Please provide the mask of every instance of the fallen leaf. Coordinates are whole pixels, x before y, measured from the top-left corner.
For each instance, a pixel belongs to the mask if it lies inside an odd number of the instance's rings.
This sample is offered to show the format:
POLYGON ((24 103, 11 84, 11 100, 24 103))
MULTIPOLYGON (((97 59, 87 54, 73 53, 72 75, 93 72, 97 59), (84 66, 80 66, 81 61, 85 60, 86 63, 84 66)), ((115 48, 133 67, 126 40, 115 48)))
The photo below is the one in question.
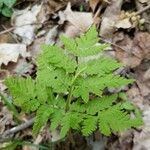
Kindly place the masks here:
POLYGON ((133 40, 133 44, 132 53, 136 56, 142 59, 142 60, 145 59, 150 59, 150 33, 146 32, 137 32, 139 33, 135 34, 135 36, 133 40))
MULTIPOLYGON (((133 54, 132 53, 133 42, 131 38, 127 35, 122 35, 124 36, 121 41, 119 38, 117 43, 117 41, 115 41, 117 45, 121 46, 119 47, 115 47, 115 51, 116 57, 118 60, 127 66, 131 66, 129 67, 133 68, 137 66, 141 63, 142 59, 138 57, 137 57, 133 54)), ((115 40, 117 40, 116 38, 115 40)))
POLYGON ((126 19, 120 20, 115 24, 115 27, 118 28, 128 29, 132 27, 132 25, 129 18, 124 18, 126 19))
POLYGON ((89 4, 93 12, 95 12, 97 6, 100 2, 102 0, 89 0, 89 4))
POLYGON ((103 37, 108 40, 112 40, 112 37, 115 30, 115 24, 120 18, 121 11, 121 7, 123 3, 123 0, 112 0, 110 5, 108 6, 107 7, 102 17, 102 19, 100 31, 100 35, 103 37))
POLYGON ((59 24, 63 24, 66 20, 67 21, 73 25, 75 28, 76 26, 76 29, 82 32, 88 31, 87 30, 93 23, 92 13, 83 12, 79 12, 73 11, 71 9, 71 5, 72 4, 68 3, 67 7, 64 11, 60 11, 59 14, 60 19, 59 24))
POLYGON ((139 2, 143 4, 144 3, 146 3, 150 0, 138 0, 139 2))
POLYGON ((38 20, 37 18, 39 13, 40 13, 42 6, 43 5, 36 5, 31 8, 29 8, 29 7, 23 10, 19 10, 14 12, 14 14, 12 18, 13 25, 17 27, 15 29, 13 32, 15 32, 13 33, 21 37, 22 39, 22 43, 27 44, 25 45, 30 45, 33 41, 35 37, 35 28, 36 30, 39 26, 38 23, 42 23, 43 20, 38 20))
POLYGON ((43 31, 44 34, 40 36, 41 35, 37 35, 40 37, 38 37, 34 40, 32 45, 29 46, 29 50, 33 59, 34 59, 42 52, 41 45, 41 44, 45 44, 43 43, 53 45, 55 42, 56 44, 57 37, 59 33, 58 30, 58 26, 56 26, 58 25, 54 26, 49 29, 45 31, 43 31))
POLYGON ((28 50, 29 50, 34 61, 36 57, 42 52, 41 45, 43 43, 45 43, 45 37, 39 37, 41 38, 36 38, 33 43, 33 44, 29 46, 28 50))
POLYGON ((56 41, 56 39, 58 35, 58 26, 57 25, 55 26, 49 30, 45 38, 45 44, 48 44, 53 45, 56 41))
POLYGON ((18 58, 20 55, 25 58, 25 57, 29 57, 30 55, 26 50, 26 45, 22 44, 0 44, 0 67, 2 64, 7 65, 10 61, 15 62, 17 62, 18 58))
POLYGON ((6 127, 6 126, 10 125, 11 126, 15 124, 13 120, 13 116, 11 112, 10 114, 10 111, 8 111, 7 107, 3 106, 1 110, 0 111, 0 133, 1 135, 4 131, 6 127))
POLYGON ((59 1, 53 0, 45 0, 45 4, 46 4, 50 13, 53 13, 59 10, 65 6, 65 4, 66 6, 69 1, 70 0, 57 0, 59 1))
POLYGON ((150 148, 150 141, 149 143, 150 135, 150 108, 149 106, 145 106, 143 113, 143 114, 144 125, 142 127, 142 131, 138 131, 140 132, 136 131, 134 132, 134 136, 133 143, 134 141, 133 146, 133 150, 143 150, 141 149, 145 150, 149 150, 150 148))
POLYGON ((135 105, 142 110, 144 109, 144 102, 143 104, 144 99, 141 94, 140 91, 140 89, 136 86, 135 85, 133 86, 127 91, 128 99, 135 105))
MULTIPOLYGON (((26 76, 31 75, 34 69, 33 70, 34 66, 33 64, 28 62, 24 59, 19 59, 16 64, 12 67, 11 68, 10 72, 13 74, 16 74, 18 76, 26 76)), ((10 66, 9 67, 10 69, 10 66)))
POLYGON ((9 33, 4 34, 0 35, 0 43, 14 43, 15 41, 9 33))
POLYGON ((144 74, 144 81, 150 80, 150 67, 144 74))

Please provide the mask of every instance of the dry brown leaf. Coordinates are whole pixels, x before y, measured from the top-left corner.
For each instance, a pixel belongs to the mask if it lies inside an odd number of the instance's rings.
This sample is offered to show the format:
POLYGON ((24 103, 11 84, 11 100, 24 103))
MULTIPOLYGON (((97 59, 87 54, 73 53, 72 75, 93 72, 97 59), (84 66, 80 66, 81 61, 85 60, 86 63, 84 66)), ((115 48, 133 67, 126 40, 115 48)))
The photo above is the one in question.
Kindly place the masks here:
POLYGON ((95 12, 97 5, 98 5, 104 0, 89 0, 89 4, 93 12, 95 12))
POLYGON ((54 0, 45 0, 45 4, 47 5, 49 12, 49 13, 53 13, 59 10, 65 6, 65 4, 66 6, 69 1, 70 0, 56 0, 58 1, 54 0))
POLYGON ((115 26, 114 28, 116 22, 119 20, 121 11, 121 7, 123 2, 123 0, 112 0, 110 5, 108 6, 107 7, 102 18, 101 26, 100 31, 100 35, 106 39, 111 40, 113 35, 112 35, 115 30, 115 26))
POLYGON ((137 81, 137 84, 140 90, 141 94, 145 100, 146 101, 144 102, 149 104, 150 96, 150 80, 149 80, 147 76, 146 78, 144 77, 149 75, 146 74, 149 72, 150 61, 146 61, 148 62, 144 62, 139 66, 134 69, 134 71, 136 75, 135 77, 137 81))
POLYGON ((146 59, 150 59, 150 34, 145 32, 140 32, 136 34, 133 40, 127 35, 124 35, 124 38, 122 40, 115 38, 115 42, 122 48, 116 47, 115 46, 116 54, 117 59, 126 65, 131 67, 132 68, 133 68, 141 64, 142 60, 146 59), (118 43, 117 41, 118 39, 118 43))
POLYGON ((141 3, 146 3, 150 0, 137 0, 141 3))
POLYGON ((120 20, 115 24, 115 27, 119 28, 128 29, 132 27, 132 25, 129 18, 124 18, 126 19, 120 20))
POLYGON ((17 62, 18 58, 20 55, 25 58, 25 57, 29 57, 30 55, 26 50, 26 45, 22 44, 0 44, 0 66, 3 64, 7 65, 10 61, 15 62, 17 62))
POLYGON ((142 59, 150 59, 150 33, 146 32, 138 32, 137 35, 136 33, 133 41, 133 44, 132 53, 136 56, 142 59))
POLYGON ((48 44, 53 45, 56 41, 56 39, 58 35, 58 26, 57 25, 53 27, 48 31, 48 32, 45 38, 45 43, 48 44))
POLYGON ((131 67, 132 68, 133 68, 139 65, 140 64, 142 59, 132 54, 133 41, 132 40, 128 35, 124 35, 124 38, 122 40, 118 39, 114 39, 119 41, 120 42, 114 41, 122 48, 116 47, 115 46, 116 57, 119 61, 126 65, 131 67))
POLYGON ((13 120, 13 116, 11 112, 10 114, 10 110, 9 112, 7 108, 3 106, 1 110, 0 108, 0 133, 1 135, 4 131, 6 126, 10 125, 11 126, 15 124, 13 120))
POLYGON ((71 10, 71 5, 72 4, 68 3, 67 8, 62 12, 61 10, 59 13, 60 20, 59 23, 62 24, 66 21, 67 21, 73 25, 73 26, 77 28, 77 30, 82 31, 80 32, 85 32, 93 23, 92 13, 82 12, 76 12, 71 10))
POLYGON ((128 97, 131 102, 133 102, 133 104, 140 108, 142 111, 144 108, 144 103, 143 105, 144 100, 143 96, 142 96, 138 87, 134 85, 134 86, 131 87, 127 92, 128 97))
POLYGON ((2 92, 7 89, 7 88, 4 83, 4 80, 11 74, 6 70, 2 69, 1 71, 0 69, 0 91, 2 92))
POLYGON ((150 80, 150 68, 145 72, 143 78, 144 76, 144 81, 146 81, 150 80))
POLYGON ((8 33, 0 35, 0 43, 14 43, 15 41, 12 36, 8 33))
POLYGON ((143 113, 144 126, 143 124, 142 129, 142 131, 138 131, 140 132, 136 131, 134 132, 134 136, 133 143, 134 141, 133 150, 149 150, 150 148, 150 141, 149 143, 150 135, 150 108, 149 106, 145 106, 143 113))
POLYGON ((39 34, 35 40, 34 39, 33 43, 29 48, 29 50, 33 59, 34 59, 42 52, 41 45, 41 44, 45 44, 43 43, 47 44, 52 45, 56 43, 56 41, 58 34, 58 26, 56 26, 58 25, 54 26, 49 29, 45 31, 43 31, 43 33, 39 33, 39 34), (39 35, 41 34, 41 36, 39 35))
POLYGON ((43 20, 39 20, 38 15, 38 13, 39 15, 43 5, 36 5, 31 8, 29 8, 29 7, 23 10, 19 10, 15 11, 12 17, 12 22, 14 26, 17 26, 13 32, 17 35, 21 37, 22 39, 22 43, 27 44, 25 45, 30 45, 33 41, 35 37, 35 30, 42 25, 38 24, 37 26, 37 23, 43 23, 44 21, 44 15, 42 19, 42 17, 39 17, 43 20))
POLYGON ((28 62, 24 59, 19 59, 16 64, 12 65, 11 64, 7 67, 11 69, 8 70, 12 73, 10 74, 16 74, 18 76, 26 76, 31 75, 34 69, 33 70, 34 66, 33 64, 28 62))

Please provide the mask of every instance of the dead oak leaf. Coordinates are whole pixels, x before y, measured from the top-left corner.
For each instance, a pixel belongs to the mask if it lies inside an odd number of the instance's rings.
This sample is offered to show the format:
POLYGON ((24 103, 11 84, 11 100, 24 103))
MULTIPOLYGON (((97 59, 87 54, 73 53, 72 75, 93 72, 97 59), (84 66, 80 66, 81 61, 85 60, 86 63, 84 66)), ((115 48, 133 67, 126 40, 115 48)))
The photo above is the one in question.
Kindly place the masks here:
POLYGON ((59 24, 63 24, 66 21, 72 24, 74 27, 83 32, 87 31, 88 28, 93 24, 93 20, 92 13, 84 12, 80 12, 72 11, 71 9, 71 5, 72 4, 68 3, 67 7, 64 11, 60 11, 59 14, 60 19, 59 24))
POLYGON ((135 38, 133 40, 133 44, 132 53, 136 56, 142 59, 147 58, 145 59, 150 59, 150 33, 144 32, 140 32, 136 34, 135 33, 135 38))
POLYGON ((149 60, 150 58, 150 34, 145 32, 138 32, 140 33, 136 33, 134 39, 130 38, 128 35, 124 35, 124 39, 123 37, 121 41, 119 38, 117 42, 117 40, 114 42, 122 48, 116 47, 115 48, 116 56, 118 60, 122 62, 124 64, 131 67, 132 68, 134 68, 140 65, 142 61, 142 60, 147 59, 149 60))
POLYGON ((2 64, 7 65, 10 61, 15 62, 17 62, 18 58, 20 55, 25 58, 25 57, 29 57, 30 55, 26 50, 26 45, 22 44, 0 44, 0 67, 2 64))

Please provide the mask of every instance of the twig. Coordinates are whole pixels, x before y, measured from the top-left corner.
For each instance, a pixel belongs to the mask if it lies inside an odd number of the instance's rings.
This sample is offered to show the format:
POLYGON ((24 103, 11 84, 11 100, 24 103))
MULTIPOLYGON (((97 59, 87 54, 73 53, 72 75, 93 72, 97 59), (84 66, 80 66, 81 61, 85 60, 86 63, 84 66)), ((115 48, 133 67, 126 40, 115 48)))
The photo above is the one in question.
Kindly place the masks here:
POLYGON ((140 10, 135 13, 135 15, 139 15, 150 9, 150 5, 147 6, 140 10))
POLYGON ((18 132, 29 127, 30 126, 34 123, 35 118, 33 118, 31 119, 26 122, 22 124, 17 126, 5 131, 1 136, 0 134, 0 138, 5 138, 10 135, 18 132))
POLYGON ((21 27, 29 25, 44 25, 49 22, 45 22, 43 23, 36 23, 26 24, 18 26, 15 26, 8 29, 0 32, 0 35, 4 34, 8 32, 10 32, 14 30, 18 27, 21 27))
POLYGON ((106 40, 101 37, 101 39, 100 40, 107 43, 112 45, 113 46, 117 47, 122 50, 127 52, 127 50, 116 44, 112 42, 106 40))
MULTIPOLYGON (((20 42, 17 40, 17 38, 15 38, 15 36, 10 32, 8 32, 11 37, 18 43, 20 42)), ((6 31, 7 29, 3 24, 2 26, 6 31)))

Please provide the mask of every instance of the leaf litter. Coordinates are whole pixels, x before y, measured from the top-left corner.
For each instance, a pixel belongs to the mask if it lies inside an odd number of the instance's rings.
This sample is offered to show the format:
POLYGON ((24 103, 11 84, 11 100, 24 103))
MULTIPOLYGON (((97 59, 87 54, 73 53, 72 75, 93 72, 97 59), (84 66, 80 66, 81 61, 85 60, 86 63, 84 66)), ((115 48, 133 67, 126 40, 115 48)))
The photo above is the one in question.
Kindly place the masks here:
MULTIPOLYGON (((111 0, 113 1, 99 0, 82 0, 76 1, 72 0, 69 4, 67 0, 63 1, 61 0, 57 1, 47 0, 40 3, 32 3, 23 9, 17 8, 11 18, 11 22, 10 24, 13 28, 5 34, 0 35, 0 64, 1 68, 0 75, 0 88, 1 92, 6 93, 6 88, 3 82, 7 76, 16 74, 25 77, 29 75, 34 77, 36 68, 34 63, 36 58, 41 52, 41 44, 46 43, 52 45, 56 43, 60 44, 59 41, 59 37, 62 33, 69 37, 75 37, 84 32, 94 23, 97 25, 102 40, 106 40, 112 44, 112 48, 108 54, 113 53, 116 59, 125 64, 127 69, 123 71, 125 75, 129 75, 136 79, 136 81, 132 86, 125 89, 131 102, 138 106, 141 110, 143 114, 144 125, 138 130, 133 129, 124 133, 113 135, 112 137, 104 139, 104 137, 98 139, 96 134, 89 138, 90 142, 87 143, 88 140, 83 139, 78 135, 74 136, 73 139, 68 139, 66 143, 62 142, 58 145, 57 144, 58 149, 62 148, 66 150, 70 150, 69 146, 74 144, 74 149, 91 149, 93 144, 93 150, 100 148, 99 144, 103 147, 101 150, 105 147, 109 150, 127 150, 125 149, 133 150, 150 149, 149 139, 150 137, 150 106, 149 102, 150 98, 150 39, 149 10, 146 11, 140 14, 140 19, 144 18, 145 20, 143 27, 139 29, 139 25, 134 26, 131 17, 126 16, 122 17, 122 14, 132 14, 135 10, 139 11, 149 4, 149 0, 135 0, 135 2, 128 0, 124 1, 111 0), (93 143, 90 146, 89 143, 93 143), (98 148, 94 148, 98 146, 98 148)), ((1 114, 0 132, 2 133, 15 125, 15 121, 11 112, 7 110, 6 106, 0 101, 0 116, 1 114)), ((20 137, 24 138, 30 137, 29 141, 33 142, 37 139, 33 139, 30 128, 25 132, 15 134, 13 138, 20 137)), ((59 135, 56 135, 57 131, 51 134, 53 141, 59 139, 59 135)), ((0 20, 0 33, 3 29, 1 25, 6 23, 0 20)), ((23 149, 31 149, 34 147, 23 146, 23 149)), ((28 118, 28 115, 22 114, 23 118, 28 118)), ((43 137, 40 142, 45 142, 43 137)), ((46 132, 47 135, 50 134, 46 132)))

